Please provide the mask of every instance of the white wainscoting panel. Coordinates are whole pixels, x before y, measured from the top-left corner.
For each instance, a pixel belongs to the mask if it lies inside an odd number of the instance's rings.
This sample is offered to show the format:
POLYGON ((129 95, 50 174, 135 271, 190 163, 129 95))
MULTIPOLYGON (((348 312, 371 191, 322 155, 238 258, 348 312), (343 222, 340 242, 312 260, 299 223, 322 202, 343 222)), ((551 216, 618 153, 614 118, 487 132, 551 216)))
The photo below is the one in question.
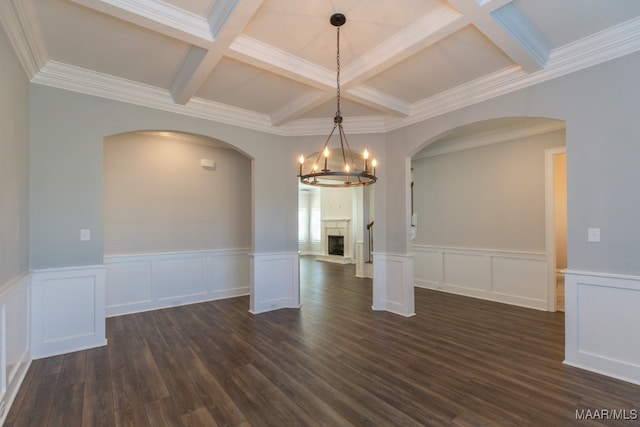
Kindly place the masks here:
POLYGON ((107 264, 106 279, 106 315, 109 316, 147 310, 151 304, 152 300, 152 262, 150 259, 124 260, 115 260, 111 257, 105 257, 105 264, 107 264))
POLYGON ((547 279, 547 263, 545 254, 481 250, 413 245, 414 265, 414 286, 448 292, 543 310, 547 309, 548 292, 547 279))
POLYGON ((31 341, 32 355, 34 359, 105 345, 106 341, 105 330, 105 266, 83 266, 68 268, 38 270, 33 273, 32 288, 32 332, 31 341))
POLYGON ((415 315, 415 307, 413 283, 413 255, 402 255, 383 253, 373 253, 373 310, 378 310, 387 311, 407 317, 415 315))
POLYGON ((252 289, 250 303, 250 312, 255 314, 285 308, 300 308, 299 281, 299 254, 295 252, 287 252, 285 253, 268 253, 252 254, 251 277, 251 283, 252 289))
POLYGON ((106 279, 106 316, 113 316, 174 306, 244 295, 249 293, 250 278, 249 249, 235 249, 229 250, 107 256, 103 257, 107 266, 106 279))
POLYGON ((640 277, 587 272, 565 271, 565 363, 574 366, 593 371, 634 383, 640 384, 640 342, 639 338, 640 324, 640 277))
POLYGON ((163 258, 155 260, 152 264, 152 270, 154 297, 159 301, 165 301, 170 300, 173 305, 179 305, 183 303, 183 299, 190 300, 194 299, 199 300, 207 293, 207 261, 206 257, 176 257, 174 258, 163 258))
POLYGON ((31 310, 30 293, 31 275, 27 274, 0 287, 0 408, 0 425, 2 425, 31 363, 30 340, 30 314, 31 310))

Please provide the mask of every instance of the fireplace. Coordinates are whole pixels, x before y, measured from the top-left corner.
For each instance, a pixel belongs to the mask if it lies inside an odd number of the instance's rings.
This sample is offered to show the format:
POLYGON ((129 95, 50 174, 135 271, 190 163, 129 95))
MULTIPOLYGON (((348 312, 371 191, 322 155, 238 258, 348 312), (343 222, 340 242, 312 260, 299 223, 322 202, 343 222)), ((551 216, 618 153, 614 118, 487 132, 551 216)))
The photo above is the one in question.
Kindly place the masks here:
POLYGON ((328 235, 328 245, 327 247, 329 255, 333 255, 344 256, 344 236, 340 235, 328 235))
POLYGON ((321 239, 321 254, 317 255, 316 259, 323 261, 344 264, 353 263, 352 250, 353 243, 351 232, 350 219, 346 218, 330 218, 321 219, 322 223, 321 239))

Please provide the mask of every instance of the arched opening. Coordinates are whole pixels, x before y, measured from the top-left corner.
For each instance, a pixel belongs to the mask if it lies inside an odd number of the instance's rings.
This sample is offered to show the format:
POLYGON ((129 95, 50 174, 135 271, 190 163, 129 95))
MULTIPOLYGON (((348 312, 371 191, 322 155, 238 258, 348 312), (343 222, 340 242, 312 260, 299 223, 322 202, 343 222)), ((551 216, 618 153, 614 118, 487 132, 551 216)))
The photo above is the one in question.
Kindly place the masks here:
POLYGON ((209 138, 180 132, 142 131, 110 136, 104 139, 104 259, 108 267, 106 305, 107 316, 248 294, 250 289, 249 260, 252 238, 251 201, 251 160, 226 143, 209 138))
POLYGON ((553 276, 549 274, 549 258, 555 259, 555 253, 548 253, 547 234, 548 221, 546 187, 546 150, 565 146, 565 125, 563 121, 538 118, 506 118, 475 123, 452 130, 434 140, 412 157, 412 252, 414 256, 414 279, 416 286, 543 310, 553 310, 549 303, 556 298, 548 281, 555 280, 555 263, 553 276))

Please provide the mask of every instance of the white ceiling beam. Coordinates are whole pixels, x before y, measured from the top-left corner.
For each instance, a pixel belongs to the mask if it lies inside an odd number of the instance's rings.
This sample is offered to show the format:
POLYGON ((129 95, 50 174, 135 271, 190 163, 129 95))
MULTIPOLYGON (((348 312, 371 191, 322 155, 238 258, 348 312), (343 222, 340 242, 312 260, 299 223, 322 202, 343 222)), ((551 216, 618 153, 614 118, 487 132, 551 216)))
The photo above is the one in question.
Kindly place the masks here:
POLYGON ((207 19, 167 3, 148 0, 70 0, 73 2, 150 30, 193 45, 206 48, 215 40, 207 19))
POLYGON ((471 23, 517 64, 529 73, 541 70, 545 65, 551 49, 546 41, 539 31, 511 0, 488 0, 480 2, 473 0, 448 0, 449 3, 469 19, 471 23))
POLYGON ((294 120, 298 118, 333 98, 333 94, 322 91, 308 91, 303 95, 298 97, 277 111, 271 114, 270 117, 271 123, 275 126, 280 126, 287 122, 294 120))
POLYGON ((469 20, 453 8, 446 6, 440 6, 391 38, 360 57, 345 67, 342 74, 345 87, 356 85, 396 65, 402 61, 431 46, 468 25, 469 20))
POLYGON ((334 72, 281 50, 244 35, 239 35, 230 46, 226 56, 242 62, 284 77, 292 79, 300 83, 322 90, 326 90, 335 89, 335 83, 336 77, 334 72))
POLYGON ((215 42, 210 45, 210 49, 205 51, 194 45, 181 65, 171 86, 172 96, 176 103, 185 105, 196 93, 200 89, 233 42, 237 38, 261 5, 264 0, 218 0, 212 9, 207 19, 207 23, 215 23, 215 42), (224 6, 219 5, 224 2, 224 6))
POLYGON ((368 86, 362 84, 348 89, 344 97, 375 109, 397 116, 407 116, 411 114, 412 103, 404 101, 368 86))

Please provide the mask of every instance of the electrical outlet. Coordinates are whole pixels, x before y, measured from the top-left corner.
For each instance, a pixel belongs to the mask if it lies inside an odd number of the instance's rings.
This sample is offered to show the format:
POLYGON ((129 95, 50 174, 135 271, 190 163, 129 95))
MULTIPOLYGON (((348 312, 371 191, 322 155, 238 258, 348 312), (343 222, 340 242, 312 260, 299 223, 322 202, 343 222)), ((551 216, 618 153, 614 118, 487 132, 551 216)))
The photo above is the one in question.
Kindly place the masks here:
POLYGON ((588 242, 600 242, 600 228, 588 228, 588 242))

